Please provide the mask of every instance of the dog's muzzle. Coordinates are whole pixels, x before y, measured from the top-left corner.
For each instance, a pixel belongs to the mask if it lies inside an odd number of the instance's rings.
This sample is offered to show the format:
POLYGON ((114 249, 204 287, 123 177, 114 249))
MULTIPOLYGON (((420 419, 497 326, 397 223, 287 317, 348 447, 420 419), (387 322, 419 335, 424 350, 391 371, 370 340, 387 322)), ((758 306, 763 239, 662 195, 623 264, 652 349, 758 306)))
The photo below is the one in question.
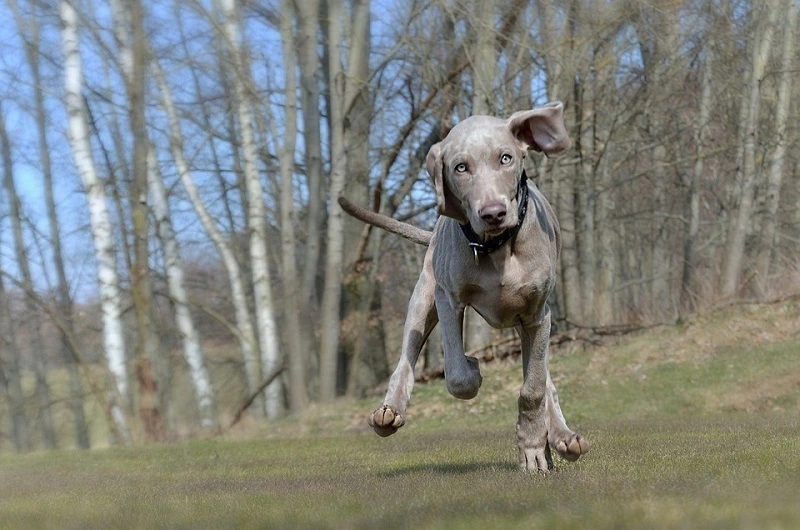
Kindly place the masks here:
MULTIPOLYGON (((516 225, 507 229, 501 233, 482 242, 469 223, 465 224, 460 224, 461 229, 468 241, 468 245, 473 249, 475 262, 477 262, 479 254, 487 254, 495 251, 517 234, 524 220, 527 210, 529 194, 529 189, 527 185, 527 175, 523 169, 519 182, 516 196, 518 203, 518 221, 516 225)), ((483 212, 484 208, 481 212, 481 217, 492 215, 493 219, 500 215, 499 210, 483 212)))

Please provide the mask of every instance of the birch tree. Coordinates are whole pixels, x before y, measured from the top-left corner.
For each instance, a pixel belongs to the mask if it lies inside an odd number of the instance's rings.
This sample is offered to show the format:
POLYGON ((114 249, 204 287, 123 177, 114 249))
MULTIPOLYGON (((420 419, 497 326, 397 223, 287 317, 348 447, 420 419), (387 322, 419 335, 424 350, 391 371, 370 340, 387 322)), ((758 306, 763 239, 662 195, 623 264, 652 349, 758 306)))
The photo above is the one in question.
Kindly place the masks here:
POLYGON ((189 300, 185 284, 185 277, 178 243, 173 226, 166 188, 154 154, 154 150, 151 145, 148 154, 148 185, 151 196, 151 206, 156 226, 156 230, 163 250, 170 301, 175 313, 175 321, 181 336, 185 359, 190 368, 190 377, 197 402, 197 407, 203 427, 210 428, 216 425, 216 406, 213 388, 205 357, 189 306, 189 300))
MULTIPOLYGON (((146 168, 136 167, 135 171, 146 172, 146 187, 142 181, 143 177, 136 174, 137 190, 140 195, 147 195, 155 222, 155 227, 164 253, 165 269, 171 304, 174 310, 176 324, 180 333, 185 358, 190 368, 190 379, 196 399, 202 426, 211 427, 216 424, 216 410, 211 382, 200 342, 188 304, 183 268, 178 243, 172 223, 166 188, 155 156, 155 152, 143 123, 138 123, 136 135, 143 153, 136 151, 135 156, 146 156, 146 168)), ((142 18, 141 5, 137 2, 125 5, 116 0, 112 0, 111 4, 115 19, 115 31, 122 58, 121 65, 128 89, 131 94, 130 100, 131 112, 140 115, 138 122, 143 121, 143 87, 133 88, 132 79, 143 78, 145 67, 149 62, 145 56, 150 53, 141 26, 141 20, 135 21, 126 7, 139 9, 138 18, 142 18), (127 28, 136 22, 135 33, 129 36, 127 28), (134 110, 134 105, 142 107, 134 110)), ((146 303, 145 327, 153 327, 147 320, 153 300, 146 303)), ((152 287, 146 286, 145 297, 151 298, 152 287)), ((142 224, 139 214, 134 210, 135 220, 142 224)), ((144 230, 146 226, 140 226, 139 230, 144 230)), ((140 254, 144 249, 137 247, 140 254)))
POLYGON ((142 6, 140 0, 132 0, 126 4, 127 12, 112 2, 112 11, 116 16, 115 25, 117 36, 130 32, 130 38, 124 36, 120 39, 123 71, 126 82, 130 128, 133 139, 133 169, 128 196, 134 239, 134 257, 131 269, 131 287, 137 335, 135 350, 137 377, 139 384, 139 411, 146 437, 153 442, 163 440, 166 434, 162 418, 158 387, 158 378, 154 372, 165 373, 158 365, 164 362, 155 331, 152 316, 152 288, 149 259, 149 241, 150 229, 148 179, 148 138, 145 119, 145 48, 142 6))
MULTIPOLYGON (((245 63, 239 39, 238 13, 233 0, 220 0, 224 18, 222 26, 230 51, 235 74, 233 78, 235 97, 234 105, 239 122, 239 132, 241 136, 241 146, 248 199, 248 216, 250 235, 249 242, 251 269, 255 301, 255 308, 262 373, 262 378, 277 369, 281 362, 277 333, 274 317, 266 241, 266 224, 262 184, 260 179, 252 117, 251 98, 249 94, 250 75, 245 69, 245 63)), ((277 418, 283 411, 283 391, 281 378, 276 378, 265 390, 265 402, 267 418, 277 418)))
POLYGON ((121 439, 116 442, 124 444, 130 443, 130 432, 122 404, 122 396, 127 395, 128 378, 121 311, 122 304, 116 267, 111 223, 107 209, 103 183, 98 177, 92 154, 86 112, 82 95, 83 76, 79 44, 78 15, 70 1, 64 0, 60 3, 60 13, 62 24, 62 43, 64 58, 65 92, 65 104, 68 115, 68 134, 75 163, 85 190, 89 209, 92 238, 94 246, 103 325, 103 344, 106 361, 110 372, 113 376, 113 382, 108 401, 121 439))
POLYGON ((152 67, 159 87, 163 107, 167 115, 170 141, 170 150, 180 179, 188 198, 206 233, 221 256, 223 264, 228 274, 228 278, 234 310, 236 327, 236 334, 243 357, 248 393, 255 392, 259 384, 259 369, 258 346, 247 303, 243 276, 238 262, 230 245, 206 207, 192 175, 184 153, 184 141, 176 109, 164 75, 157 60, 153 59, 152 67))

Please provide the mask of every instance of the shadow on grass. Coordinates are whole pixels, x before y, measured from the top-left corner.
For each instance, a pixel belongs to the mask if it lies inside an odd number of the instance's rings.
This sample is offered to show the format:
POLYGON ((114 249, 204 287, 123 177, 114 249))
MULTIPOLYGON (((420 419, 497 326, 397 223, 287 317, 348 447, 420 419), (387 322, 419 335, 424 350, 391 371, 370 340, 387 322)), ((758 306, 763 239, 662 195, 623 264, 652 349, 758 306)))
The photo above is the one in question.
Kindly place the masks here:
POLYGON ((451 463, 414 464, 387 471, 381 472, 376 475, 382 478, 390 478, 422 473, 431 473, 443 475, 462 475, 480 472, 514 472, 518 471, 518 466, 512 462, 504 461, 495 461, 491 462, 451 463))

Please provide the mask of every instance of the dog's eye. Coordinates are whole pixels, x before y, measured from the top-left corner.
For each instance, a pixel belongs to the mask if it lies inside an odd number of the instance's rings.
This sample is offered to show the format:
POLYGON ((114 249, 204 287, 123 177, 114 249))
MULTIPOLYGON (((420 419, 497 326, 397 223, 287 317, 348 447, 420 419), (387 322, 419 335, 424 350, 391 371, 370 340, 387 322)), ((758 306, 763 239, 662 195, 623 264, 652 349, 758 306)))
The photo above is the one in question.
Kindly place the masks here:
POLYGON ((467 171, 467 167, 465 163, 459 163, 454 168, 457 173, 463 173, 467 171))
POLYGON ((510 164, 512 160, 512 156, 509 154, 502 154, 501 157, 500 161, 502 165, 506 165, 510 164))

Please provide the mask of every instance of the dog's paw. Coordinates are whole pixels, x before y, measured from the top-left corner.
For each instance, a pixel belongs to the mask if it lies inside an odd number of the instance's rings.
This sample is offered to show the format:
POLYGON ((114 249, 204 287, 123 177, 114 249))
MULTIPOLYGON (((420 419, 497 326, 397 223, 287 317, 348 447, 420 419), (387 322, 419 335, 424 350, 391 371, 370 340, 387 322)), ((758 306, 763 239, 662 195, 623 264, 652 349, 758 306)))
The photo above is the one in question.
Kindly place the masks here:
POLYGON ((379 436, 386 437, 394 433, 405 424, 405 418, 401 413, 392 407, 384 404, 373 412, 368 419, 368 423, 379 436))
POLYGON ((521 445, 519 448, 519 466, 521 471, 532 473, 548 474, 554 467, 549 445, 545 443, 544 447, 525 447, 521 445))
POLYGON ((478 359, 471 356, 466 356, 464 365, 461 370, 445 373, 446 386, 449 393, 455 397, 460 399, 467 400, 474 398, 479 392, 482 382, 482 378, 478 359))
POLYGON ((587 439, 576 433, 571 433, 571 436, 555 441, 553 445, 559 455, 564 459, 571 462, 578 460, 578 458, 589 451, 591 444, 587 439))
POLYGON ((546 474, 554 468, 553 463, 550 446, 548 442, 547 435, 543 422, 534 420, 521 414, 520 419, 516 426, 519 466, 522 471, 546 474))

